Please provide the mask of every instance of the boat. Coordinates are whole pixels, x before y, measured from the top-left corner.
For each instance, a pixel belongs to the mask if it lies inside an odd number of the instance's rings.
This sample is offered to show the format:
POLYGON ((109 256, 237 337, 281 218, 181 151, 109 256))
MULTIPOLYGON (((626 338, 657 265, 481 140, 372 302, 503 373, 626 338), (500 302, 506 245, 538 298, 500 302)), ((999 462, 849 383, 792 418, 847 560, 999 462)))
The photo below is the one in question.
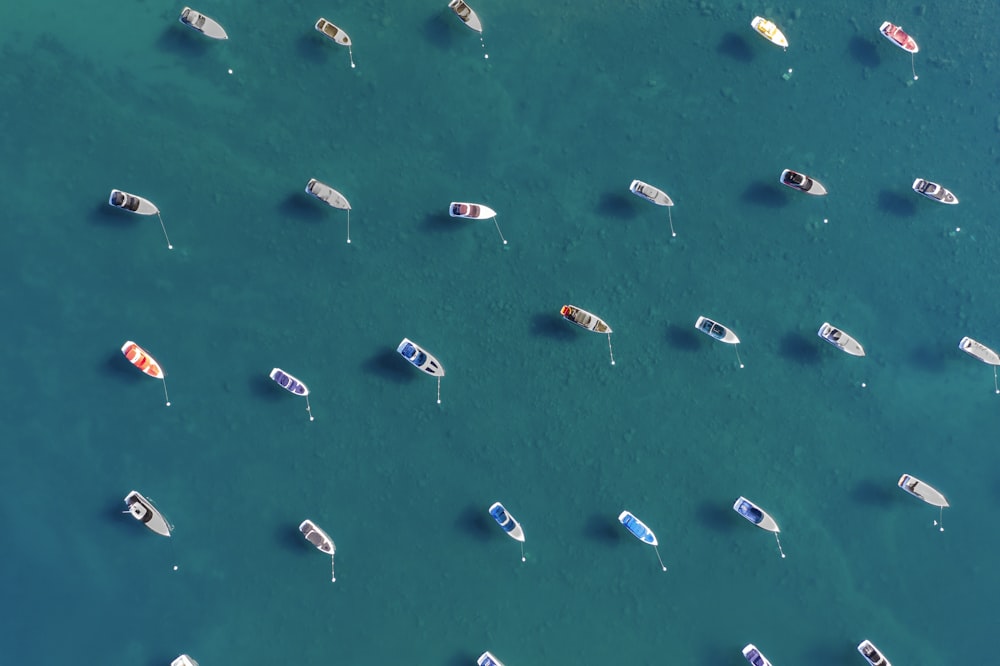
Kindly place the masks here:
POLYGON ((497 213, 492 209, 485 205, 460 202, 451 202, 449 209, 449 215, 452 217, 470 219, 487 219, 496 217, 497 213))
POLYGON ((109 205, 131 212, 141 215, 158 215, 160 212, 157 206, 148 199, 116 189, 112 189, 109 198, 109 205))
POLYGON ((314 178, 309 180, 305 188, 305 192, 326 203, 331 207, 351 211, 351 206, 347 199, 339 192, 331 187, 314 178))
POLYGON ((572 305, 563 305, 560 312, 563 318, 589 331, 610 335, 613 331, 606 323, 603 319, 587 311, 572 305))
POLYGON ((171 666, 199 666, 198 662, 188 655, 182 654, 175 659, 171 662, 171 666))
POLYGON ((481 21, 473 9, 463 0, 450 0, 448 6, 463 22, 467 27, 476 32, 481 33, 483 32, 481 21))
POLYGON ((699 316, 695 324, 695 328, 715 339, 728 344, 737 344, 741 341, 731 329, 703 316, 699 316))
POLYGON ((754 503, 742 496, 740 496, 733 505, 734 510, 753 524, 765 530, 776 533, 781 531, 776 522, 769 514, 754 503))
POLYGON ((828 323, 824 322, 818 330, 817 335, 834 346, 849 354, 856 356, 865 356, 865 352, 862 346, 853 337, 828 323))
POLYGON ((979 342, 966 336, 962 338, 959 344, 959 349, 987 364, 995 366, 1000 366, 1000 354, 979 342))
POLYGON ((294 395, 305 397, 310 421, 314 420, 311 410, 311 406, 309 402, 309 389, 305 384, 295 377, 278 368, 273 368, 268 376, 280 386, 294 395))
POLYGON ((771 662, 761 654, 759 650, 752 644, 747 644, 742 651, 743 656, 752 664, 755 666, 772 666, 771 662))
POLYGON ((760 35, 777 45, 787 49, 789 44, 786 38, 780 29, 771 21, 757 15, 751 22, 752 28, 760 35))
POLYGON ((949 190, 936 183, 919 178, 916 178, 913 183, 912 188, 915 192, 935 201, 946 204, 954 205, 959 203, 958 198, 949 190))
POLYGON ((857 647, 858 650, 871 666, 891 666, 891 663, 881 654, 870 640, 864 639, 857 647))
POLYGON ((213 39, 222 40, 227 40, 228 36, 226 32, 218 22, 211 18, 199 12, 188 7, 184 7, 180 15, 179 21, 183 24, 213 39))
POLYGON ((121 350, 123 354, 129 362, 149 376, 159 379, 164 379, 164 373, 161 367, 151 355, 134 342, 129 340, 122 345, 121 350))
POLYGON ((648 201, 660 206, 673 206, 674 202, 666 193, 659 189, 640 180, 633 180, 629 188, 632 193, 648 201))
POLYGON ((825 187, 820 183, 814 179, 804 174, 788 169, 786 169, 781 172, 780 182, 784 185, 812 195, 819 196, 827 195, 828 193, 825 187))
POLYGON ((477 661, 477 666, 504 666, 493 654, 487 651, 480 655, 477 661))
POLYGON ((151 501, 146 498, 136 490, 132 490, 125 496, 124 501, 130 514, 152 531, 163 536, 170 537, 173 527, 151 501))
POLYGON ((909 35, 900 27, 895 25, 888 21, 884 21, 880 27, 880 33, 887 39, 903 50, 913 54, 919 53, 919 48, 914 38, 909 35))
POLYGON ((504 531, 513 539, 520 542, 524 542, 525 538, 523 530, 521 526, 506 510, 500 502, 496 502, 488 508, 490 514, 504 531))
POLYGON ((900 478, 897 485, 903 490, 927 503, 937 507, 946 508, 950 506, 943 494, 931 486, 908 474, 903 474, 900 478))
POLYGON ((318 527, 313 521, 306 519, 299 526, 299 530, 306 539, 321 552, 331 556, 331 582, 335 582, 334 561, 336 549, 334 542, 325 531, 318 527))
POLYGON ((353 60, 352 43, 350 36, 336 25, 321 17, 317 21, 315 25, 315 29, 338 45, 345 46, 349 49, 349 55, 352 69, 356 66, 353 60))
POLYGON ((437 359, 418 345, 405 337, 399 344, 397 348, 397 352, 413 365, 419 369, 433 376, 442 377, 445 375, 445 371, 437 359))
POLYGON ((619 522, 640 541, 653 546, 657 546, 658 542, 654 533, 640 520, 630 512, 624 509, 618 517, 619 522))

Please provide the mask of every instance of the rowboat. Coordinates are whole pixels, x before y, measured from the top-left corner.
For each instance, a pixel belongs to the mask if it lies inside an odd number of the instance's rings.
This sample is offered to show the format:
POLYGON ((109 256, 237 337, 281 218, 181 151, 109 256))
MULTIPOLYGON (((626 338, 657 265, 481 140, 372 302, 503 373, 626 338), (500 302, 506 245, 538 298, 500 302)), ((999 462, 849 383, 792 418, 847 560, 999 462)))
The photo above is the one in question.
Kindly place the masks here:
POLYGON ((619 522, 634 536, 641 541, 653 547, 660 564, 663 571, 667 571, 667 567, 663 563, 658 552, 658 542, 654 533, 640 520, 628 510, 623 510, 618 517, 619 522))
POLYGON ((779 28, 771 21, 760 16, 756 16, 751 23, 752 28, 760 35, 771 42, 786 49, 789 45, 787 39, 779 28))
POLYGON ((950 506, 947 500, 941 492, 931 486, 908 474, 903 474, 900 478, 897 485, 906 492, 929 504, 939 507, 939 519, 933 522, 935 526, 940 525, 940 531, 944 531, 943 524, 943 509, 950 506))
POLYGON ((347 243, 351 243, 350 234, 350 216, 351 206, 348 200, 340 192, 314 178, 309 180, 305 188, 305 192, 334 208, 345 210, 347 211, 347 243))
POLYGON ((818 330, 817 335, 839 349, 849 354, 856 356, 865 356, 865 352, 862 346, 853 337, 828 323, 824 322, 818 330))
POLYGON ((173 528, 158 509, 146 498, 136 490, 132 490, 125 496, 124 501, 127 507, 127 512, 131 514, 133 518, 144 524, 148 528, 159 535, 170 537, 173 528))
POLYGON ((305 539, 321 552, 331 556, 331 582, 335 582, 334 561, 336 549, 335 544, 326 532, 317 526, 313 521, 306 519, 300 524, 299 529, 305 539))
POLYGON ((307 412, 311 421, 314 419, 309 401, 309 389, 305 384, 295 377, 278 368, 273 368, 269 375, 270 378, 287 391, 295 395, 305 397, 307 406, 307 412))
POLYGON ((211 18, 199 12, 188 7, 184 7, 180 15, 179 21, 183 24, 213 39, 222 40, 227 40, 228 36, 226 32, 218 22, 211 18))
POLYGON ((134 342, 129 340, 122 345, 121 350, 127 360, 146 374, 154 378, 160 379, 163 384, 166 402, 166 406, 170 406, 170 402, 165 383, 165 374, 162 368, 152 356, 134 342))
POLYGON ((900 27, 895 25, 888 21, 884 21, 879 28, 881 34, 887 39, 894 44, 905 51, 912 54, 919 52, 919 48, 914 38, 909 35, 900 27))
POLYGON ((481 22, 478 16, 472 8, 463 0, 450 0, 448 6, 463 22, 467 27, 476 32, 481 33, 483 31, 481 22))
POLYGON ((353 69, 355 65, 353 60, 352 47, 352 41, 348 34, 338 27, 326 19, 321 17, 317 21, 315 25, 315 29, 338 45, 345 46, 349 49, 349 54, 351 66, 353 69))
POLYGON ((857 647, 858 650, 866 660, 870 666, 891 666, 891 663, 881 654, 870 640, 864 639, 857 647))
POLYGON ((822 196, 828 194, 826 188, 818 181, 804 174, 788 169, 784 169, 779 177, 782 184, 814 196, 822 196))
POLYGON ((504 664, 497 659, 493 654, 488 651, 486 651, 478 658, 477 662, 477 666, 504 666, 504 664))
POLYGON ((752 644, 747 644, 742 651, 743 656, 747 659, 747 661, 755 666, 772 666, 771 662, 761 654, 759 650, 752 644))
POLYGON ((958 204, 959 200, 951 191, 936 183, 919 178, 916 178, 912 184, 912 188, 915 192, 935 201, 945 204, 954 205, 958 204))

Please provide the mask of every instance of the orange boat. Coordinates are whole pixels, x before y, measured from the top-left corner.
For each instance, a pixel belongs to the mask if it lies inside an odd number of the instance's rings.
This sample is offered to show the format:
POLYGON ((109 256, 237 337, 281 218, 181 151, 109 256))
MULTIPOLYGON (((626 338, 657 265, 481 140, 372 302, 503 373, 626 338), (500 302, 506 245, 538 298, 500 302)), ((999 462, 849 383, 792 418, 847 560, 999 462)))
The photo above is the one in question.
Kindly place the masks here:
POLYGON ((164 374, 160 366, 151 355, 140 347, 134 341, 126 341, 123 345, 121 349, 128 361, 148 375, 155 378, 163 379, 164 374))

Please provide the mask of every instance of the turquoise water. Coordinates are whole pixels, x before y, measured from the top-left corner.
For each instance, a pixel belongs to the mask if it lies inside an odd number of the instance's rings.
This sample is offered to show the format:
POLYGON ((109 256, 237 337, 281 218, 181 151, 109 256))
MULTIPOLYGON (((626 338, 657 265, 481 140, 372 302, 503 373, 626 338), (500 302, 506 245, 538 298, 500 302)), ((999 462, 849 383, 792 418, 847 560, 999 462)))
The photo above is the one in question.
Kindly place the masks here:
POLYGON ((509 666, 532 664, 740 664, 740 647, 752 641, 776 664, 863 664, 854 645, 870 637, 895 664, 984 663, 1000 579, 993 564, 1000 408, 989 369, 956 349, 963 334, 1000 348, 1000 317, 994 304, 998 138, 996 4, 958 0, 945 7, 892 2, 851 10, 829 1, 773 8, 760 3, 476 1, 487 48, 438 1, 345 3, 212 2, 195 7, 223 23, 232 39, 210 43, 176 22, 181 5, 82 1, 8 8, 0 112, 5 204, 4 382, 4 592, 11 607, 0 633, 10 663, 59 664, 97 656, 103 664, 155 666, 185 651, 205 666, 224 664, 470 664, 487 648, 509 666), (155 500, 177 527, 172 540, 158 538, 119 512, 133 487, 155 500), (393 350, 406 335, 436 354, 447 370, 436 405, 435 382, 406 365, 393 350), (169 252, 157 223, 106 206, 112 187, 149 197, 159 206, 175 249, 169 252), (739 494, 757 501, 779 521, 786 556, 729 508, 739 494), (893 487, 901 472, 917 475, 949 496, 943 534, 933 526, 938 512, 893 487), (118 352, 124 339, 136 340, 164 365, 172 404, 118 352), (557 316, 564 302, 592 310, 614 327, 612 368, 605 338, 574 328, 557 316), (309 516, 337 542, 337 582, 295 528, 309 516), (344 216, 301 192, 311 176, 337 187, 352 203, 350 246, 344 216), (655 530, 668 571, 615 521, 625 507, 655 530), (843 355, 814 336, 823 320, 845 328, 867 347, 863 360, 843 355), (634 177, 664 188, 675 200, 673 239, 663 212, 626 191, 634 177), (500 499, 525 528, 527 563, 485 512, 500 499), (506 248, 491 224, 449 219, 451 200, 478 201, 497 209, 506 248), (316 421, 266 377, 276 365, 308 383, 316 421), (921 45, 912 82, 909 57, 877 34, 883 19, 901 24, 921 45), (742 360, 692 327, 703 314, 737 331, 742 360), (821 200, 778 185, 783 167, 814 175, 832 192, 821 200), (939 206, 909 191, 916 176, 942 182, 961 198, 959 207, 939 206), (773 17, 792 42, 786 54, 749 31, 755 13, 773 17), (311 28, 324 15, 353 36, 355 63, 311 28))

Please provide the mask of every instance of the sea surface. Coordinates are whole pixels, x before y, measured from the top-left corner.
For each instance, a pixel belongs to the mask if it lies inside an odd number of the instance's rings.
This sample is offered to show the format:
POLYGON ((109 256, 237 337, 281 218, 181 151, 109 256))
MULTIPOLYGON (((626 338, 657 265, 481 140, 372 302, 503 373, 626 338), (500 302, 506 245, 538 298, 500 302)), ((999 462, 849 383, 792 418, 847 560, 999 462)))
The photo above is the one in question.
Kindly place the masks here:
POLYGON ((183 652, 207 666, 243 664, 467 666, 488 649, 508 666, 686 664, 737 666, 751 641, 775 664, 861 665, 857 642, 869 637, 896 665, 989 664, 997 621, 1000 398, 990 368, 956 348, 965 334, 999 349, 1000 67, 997 2, 804 2, 476 0, 484 43, 438 0, 319 2, 209 0, 194 7, 222 22, 231 39, 215 43, 177 23, 182 3, 41 0, 4 7, 0 106, 2 195, 2 524, 3 664, 164 666, 183 652), (177 529, 168 540, 120 513, 132 488, 153 499, 177 529), (404 335, 436 355, 447 371, 440 389, 394 352, 404 335), (170 401, 118 351, 133 339, 164 365, 170 401), (112 187, 144 196, 158 204, 173 251, 156 221, 107 206, 112 187), (744 494, 779 521, 783 551, 730 508, 744 494), (938 511, 895 487, 905 471, 942 490, 951 503, 938 530, 938 511), (609 342, 558 317, 567 302, 602 316, 615 330, 609 342), (349 245, 346 216, 302 192, 310 177, 329 183, 352 202, 349 245), (525 528, 525 560, 486 512, 499 499, 525 528), (815 336, 825 320, 856 336, 869 355, 851 358, 815 336), (336 571, 296 531, 310 517, 337 542, 336 571), (630 509, 657 534, 664 563, 617 523, 620 511, 630 509), (884 19, 903 26, 920 44, 912 80, 910 56, 878 34, 884 19), (784 167, 814 175, 831 193, 823 199, 778 184, 784 167), (941 206, 910 191, 916 176, 942 183, 961 199, 960 206, 941 206), (267 378, 279 366, 309 385, 312 413, 267 378), (742 340, 736 352, 693 329, 700 314, 730 326, 742 340), (492 222, 449 218, 451 200, 494 207, 506 247, 492 222), (791 42, 786 53, 753 33, 748 23, 758 13, 775 20, 791 42), (677 204, 668 212, 628 193, 633 178, 663 188, 677 204), (321 15, 351 34, 354 58, 312 29, 321 15))

